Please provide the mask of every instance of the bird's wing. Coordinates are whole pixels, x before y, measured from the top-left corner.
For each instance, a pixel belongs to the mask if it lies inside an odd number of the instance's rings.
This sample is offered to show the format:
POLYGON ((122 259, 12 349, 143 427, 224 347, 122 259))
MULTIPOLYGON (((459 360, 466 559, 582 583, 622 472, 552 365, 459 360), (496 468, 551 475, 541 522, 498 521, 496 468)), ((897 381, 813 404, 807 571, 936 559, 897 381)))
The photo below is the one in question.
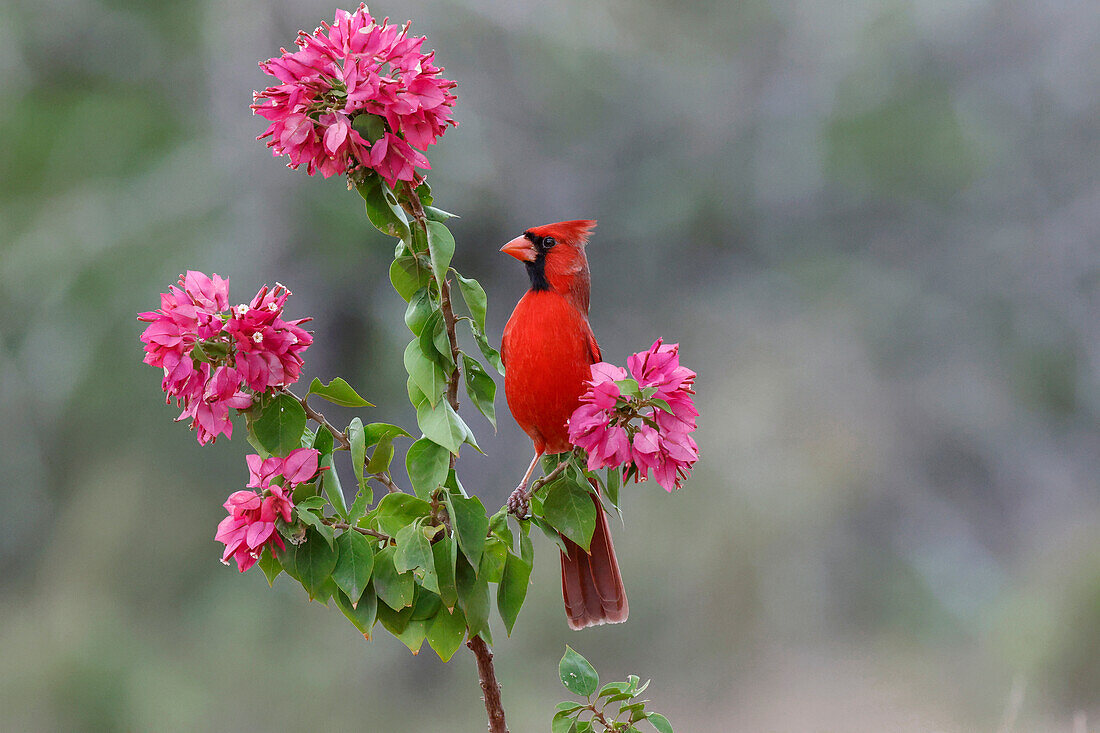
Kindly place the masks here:
POLYGON ((602 353, 590 326, 587 333, 587 339, 590 358, 593 364, 602 361, 602 353))

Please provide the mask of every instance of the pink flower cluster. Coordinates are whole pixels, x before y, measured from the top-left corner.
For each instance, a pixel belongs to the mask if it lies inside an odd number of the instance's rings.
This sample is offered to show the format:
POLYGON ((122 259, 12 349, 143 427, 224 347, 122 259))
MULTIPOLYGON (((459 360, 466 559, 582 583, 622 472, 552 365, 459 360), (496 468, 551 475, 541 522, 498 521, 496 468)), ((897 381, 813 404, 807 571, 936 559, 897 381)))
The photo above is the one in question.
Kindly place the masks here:
POLYGON ((698 448, 690 433, 695 430, 698 413, 693 402, 695 372, 679 364, 678 344, 665 345, 660 338, 647 350, 633 354, 628 360, 629 374, 638 385, 641 394, 625 394, 618 383, 628 378, 627 370, 605 362, 591 365, 592 379, 569 423, 570 442, 588 451, 588 470, 625 465, 634 472, 636 480, 645 480, 651 470, 656 481, 668 491, 680 487, 698 458, 698 448))
POLYGON ((388 25, 388 18, 378 25, 362 3, 352 14, 338 9, 332 25, 324 23, 311 34, 301 31, 295 42, 299 49, 261 63, 262 70, 282 82, 254 94, 253 111, 272 123, 258 139, 270 138, 268 145, 276 156, 287 154, 291 169, 305 164, 309 175, 319 172, 323 177, 346 173, 359 166, 375 170, 391 185, 417 179, 416 169, 431 169, 423 151, 455 123, 452 116, 454 82, 440 77, 442 69, 434 65, 434 52, 424 53, 420 48, 426 38, 408 36, 409 25, 388 25), (355 116, 366 113, 384 120, 387 128, 376 141, 367 140, 352 124, 355 116))
POLYGON ((274 457, 263 460, 256 454, 247 456, 250 478, 247 486, 259 489, 259 493, 245 490, 234 492, 223 505, 230 514, 219 523, 215 540, 226 545, 221 561, 227 566, 231 557, 236 560, 240 573, 255 565, 265 544, 283 551, 285 546, 276 530, 275 520, 281 517, 287 524, 292 521, 294 504, 290 498, 295 486, 313 479, 318 474, 319 451, 312 449, 295 449, 284 458, 274 457), (283 485, 274 484, 273 480, 281 474, 283 485))
POLYGON ((140 336, 145 345, 144 363, 164 369, 163 387, 168 401, 184 408, 178 420, 190 419, 200 445, 212 442, 221 434, 232 437, 231 409, 243 410, 251 406, 253 397, 246 389, 256 393, 292 384, 298 380, 302 365, 301 353, 312 343, 312 336, 300 327, 307 319, 284 321, 280 316, 289 291, 281 285, 269 291, 265 285, 249 305, 228 306, 228 280, 189 270, 169 292, 161 295, 161 309, 139 314, 138 319, 150 324, 140 336))

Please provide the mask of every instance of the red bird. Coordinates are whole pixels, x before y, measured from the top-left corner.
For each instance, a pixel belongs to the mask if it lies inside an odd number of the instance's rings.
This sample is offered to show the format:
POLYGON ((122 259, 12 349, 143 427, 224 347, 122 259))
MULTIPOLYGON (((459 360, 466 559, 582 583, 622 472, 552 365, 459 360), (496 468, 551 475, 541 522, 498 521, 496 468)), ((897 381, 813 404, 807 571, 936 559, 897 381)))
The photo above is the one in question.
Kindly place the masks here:
MULTIPOLYGON (((500 249, 525 263, 531 287, 518 303, 504 329, 501 352, 505 367, 505 393, 512 416, 534 442, 535 456, 517 490, 522 492, 542 455, 569 452, 573 447, 568 440, 567 421, 579 403, 586 381, 591 380, 590 365, 601 360, 601 353, 588 320, 590 276, 584 247, 596 221, 578 220, 532 227, 500 249)), ((612 542, 606 515, 595 496, 597 520, 589 552, 563 536, 568 552, 561 555, 563 597, 570 627, 577 630, 590 626, 627 620, 628 604, 612 542)))

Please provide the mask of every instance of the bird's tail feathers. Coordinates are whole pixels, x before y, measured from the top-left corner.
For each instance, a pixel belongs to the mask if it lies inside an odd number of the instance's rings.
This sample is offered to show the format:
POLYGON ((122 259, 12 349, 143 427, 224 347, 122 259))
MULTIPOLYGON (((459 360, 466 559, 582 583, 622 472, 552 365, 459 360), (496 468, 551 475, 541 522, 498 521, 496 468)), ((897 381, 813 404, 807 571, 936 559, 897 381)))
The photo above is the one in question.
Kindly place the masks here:
POLYGON ((620 623, 627 620, 629 607, 612 541, 607 516, 594 494, 591 499, 596 503, 597 520, 590 545, 590 551, 586 553, 582 547, 563 537, 569 552, 561 554, 562 588, 569 626, 575 630, 606 623, 620 623))

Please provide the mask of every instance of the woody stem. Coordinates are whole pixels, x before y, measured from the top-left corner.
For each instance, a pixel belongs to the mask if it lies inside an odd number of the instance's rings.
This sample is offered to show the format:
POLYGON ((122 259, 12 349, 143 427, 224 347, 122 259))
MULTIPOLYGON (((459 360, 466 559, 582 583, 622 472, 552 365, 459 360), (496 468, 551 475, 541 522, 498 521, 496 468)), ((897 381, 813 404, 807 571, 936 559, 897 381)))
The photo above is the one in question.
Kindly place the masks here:
MULTIPOLYGON (((466 643, 476 657, 479 675, 489 726, 490 733, 508 733, 500 692, 493 663, 493 655, 487 644, 480 636, 475 635, 466 643)), ((457 411, 459 406, 458 391, 460 376, 460 355, 456 332, 456 319, 451 302, 449 281, 444 276, 438 284, 440 295, 440 308, 444 322, 454 368, 448 376, 446 395, 450 407, 457 411)), ((400 192, 400 204, 414 218, 414 225, 427 234, 427 218, 414 184, 410 182, 402 182, 400 192)), ((450 457, 450 467, 454 468, 456 456, 452 453, 450 457)))

